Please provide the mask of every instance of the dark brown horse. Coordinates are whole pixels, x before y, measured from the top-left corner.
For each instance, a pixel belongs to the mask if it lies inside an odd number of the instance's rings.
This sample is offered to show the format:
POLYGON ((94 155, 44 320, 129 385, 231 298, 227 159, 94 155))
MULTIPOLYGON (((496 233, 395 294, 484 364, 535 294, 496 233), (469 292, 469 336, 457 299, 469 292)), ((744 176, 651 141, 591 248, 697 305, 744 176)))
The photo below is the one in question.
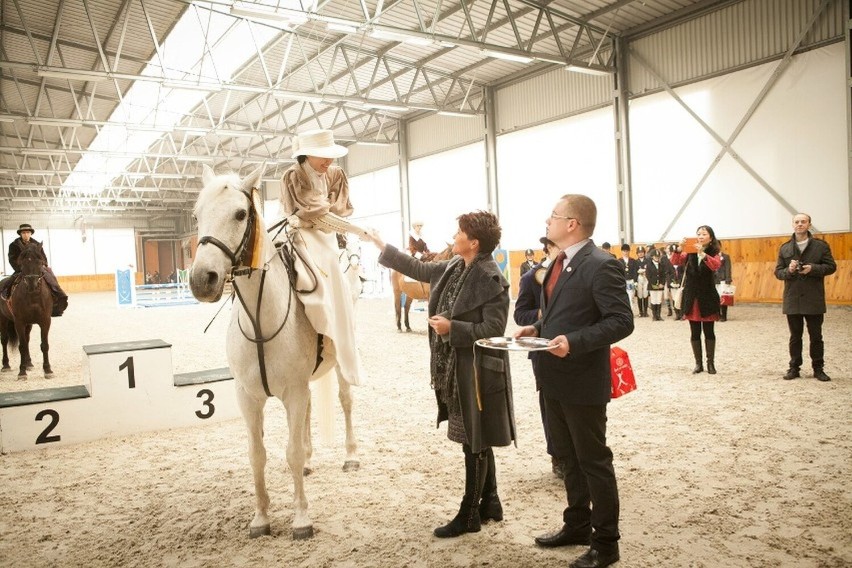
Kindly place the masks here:
POLYGON ((29 348, 29 340, 33 324, 38 324, 41 332, 41 349, 43 356, 43 367, 45 378, 51 378, 53 374, 49 360, 49 352, 48 335, 50 327, 53 302, 52 292, 42 276, 44 265, 44 254, 39 243, 31 243, 23 247, 18 259, 21 269, 18 281, 13 287, 8 300, 0 300, 0 342, 3 348, 2 371, 10 371, 7 344, 13 348, 19 344, 21 359, 18 380, 27 379, 27 368, 33 368, 29 348))
MULTIPOLYGON (((409 280, 401 273, 391 270, 390 275, 391 282, 394 294, 394 298, 397 330, 402 331, 401 321, 402 317, 402 312, 401 297, 404 292, 406 297, 404 308, 404 320, 406 331, 411 332, 409 321, 409 315, 411 304, 414 299, 423 300, 429 299, 430 284, 409 280)), ((423 262, 447 260, 452 257, 452 243, 446 249, 439 253, 430 253, 420 258, 423 262)))

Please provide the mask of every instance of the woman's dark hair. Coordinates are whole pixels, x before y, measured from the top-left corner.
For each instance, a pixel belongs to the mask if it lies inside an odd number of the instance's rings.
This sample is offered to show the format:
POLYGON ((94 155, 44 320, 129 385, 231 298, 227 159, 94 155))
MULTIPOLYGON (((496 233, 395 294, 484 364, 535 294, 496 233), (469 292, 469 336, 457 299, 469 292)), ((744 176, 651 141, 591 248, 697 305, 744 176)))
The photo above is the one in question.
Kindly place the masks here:
POLYGON ((721 248, 721 243, 716 237, 714 230, 708 225, 700 225, 696 230, 696 231, 703 229, 707 231, 711 239, 710 243, 708 245, 704 250, 715 249, 716 252, 711 254, 716 254, 721 248))
POLYGON ((307 160, 307 156, 305 155, 298 155, 296 158, 297 162, 301 165, 302 164, 307 160))
POLYGON ((492 213, 484 211, 477 211, 465 214, 458 217, 459 229, 465 233, 469 239, 475 239, 479 241, 479 252, 490 254, 497 246, 500 240, 502 233, 498 218, 492 213))

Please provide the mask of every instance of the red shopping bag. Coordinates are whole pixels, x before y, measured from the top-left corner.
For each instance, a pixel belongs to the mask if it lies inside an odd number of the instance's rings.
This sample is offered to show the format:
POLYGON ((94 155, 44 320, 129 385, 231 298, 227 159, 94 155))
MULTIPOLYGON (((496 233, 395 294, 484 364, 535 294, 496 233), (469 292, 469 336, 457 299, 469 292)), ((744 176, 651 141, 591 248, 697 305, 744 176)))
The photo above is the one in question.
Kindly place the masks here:
POLYGON ((723 293, 720 297, 720 306, 734 306, 734 294, 730 293, 723 293))
POLYGON ((634 374, 629 359, 627 352, 618 347, 611 347, 610 360, 611 358, 611 379, 612 383, 611 398, 617 398, 636 389, 637 388, 634 374))

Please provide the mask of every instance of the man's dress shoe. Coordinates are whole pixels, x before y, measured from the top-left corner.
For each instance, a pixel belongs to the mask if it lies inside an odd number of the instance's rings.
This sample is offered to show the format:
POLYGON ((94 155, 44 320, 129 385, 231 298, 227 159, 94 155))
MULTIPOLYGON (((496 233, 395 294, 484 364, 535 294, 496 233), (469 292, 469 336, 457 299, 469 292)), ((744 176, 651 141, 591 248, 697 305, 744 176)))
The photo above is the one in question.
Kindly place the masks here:
POLYGON ((564 525, 559 531, 535 537, 535 541, 537 545, 547 548, 550 548, 573 545, 588 545, 590 542, 590 534, 582 534, 568 530, 564 525))
POLYGON ((570 564, 568 568, 603 568, 612 564, 618 561, 620 557, 617 548, 614 552, 607 554, 594 549, 590 549, 570 564))

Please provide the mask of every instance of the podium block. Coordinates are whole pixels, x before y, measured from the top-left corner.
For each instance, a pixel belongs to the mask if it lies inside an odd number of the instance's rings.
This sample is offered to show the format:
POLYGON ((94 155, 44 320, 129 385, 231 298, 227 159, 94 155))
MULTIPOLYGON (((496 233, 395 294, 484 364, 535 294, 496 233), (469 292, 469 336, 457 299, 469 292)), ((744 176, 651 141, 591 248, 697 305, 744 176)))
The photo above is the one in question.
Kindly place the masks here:
POLYGON ((14 393, 0 394, 0 451, 7 452, 33 449, 47 445, 64 445, 139 432, 197 425, 231 419, 240 416, 233 381, 228 368, 173 375, 172 368, 171 345, 159 339, 84 346, 85 385, 14 393))

